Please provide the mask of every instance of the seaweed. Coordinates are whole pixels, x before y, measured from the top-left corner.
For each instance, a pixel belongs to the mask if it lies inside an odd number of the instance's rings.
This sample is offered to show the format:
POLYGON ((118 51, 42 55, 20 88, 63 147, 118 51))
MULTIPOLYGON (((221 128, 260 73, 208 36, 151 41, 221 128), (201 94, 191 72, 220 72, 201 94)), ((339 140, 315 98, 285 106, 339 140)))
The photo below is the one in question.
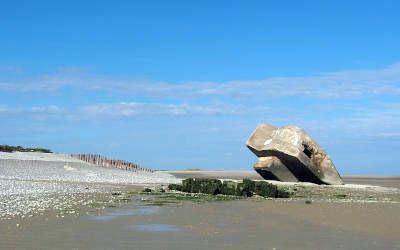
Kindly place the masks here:
POLYGON ((258 181, 255 186, 255 190, 256 194, 265 197, 277 197, 277 186, 263 181, 258 181))
POLYGON ((334 196, 339 199, 343 199, 347 197, 347 194, 343 194, 340 193, 336 194, 334 196))
POLYGON ((168 187, 169 191, 170 190, 182 191, 183 188, 182 185, 176 184, 169 184, 168 187))
POLYGON ((183 192, 192 193, 194 190, 193 186, 194 180, 193 178, 189 178, 182 181, 182 190, 183 192))
MULTIPOLYGON (((181 191, 189 193, 200 193, 211 194, 215 195, 221 193, 222 182, 220 180, 216 179, 199 178, 193 179, 195 178, 189 178, 182 181, 182 187, 181 191)), ((176 186, 175 186, 171 186, 171 188, 180 188, 176 186)))
POLYGON ((221 194, 226 195, 236 195, 236 193, 237 183, 232 181, 224 181, 221 187, 221 194))
POLYGON ((253 195, 255 191, 255 181, 253 181, 249 179, 243 179, 242 185, 243 184, 241 192, 242 196, 250 197, 253 196, 253 195))
POLYGON ((182 185, 176 184, 170 184, 168 187, 169 190, 173 190, 180 191, 187 193, 198 193, 214 195, 222 194, 223 195, 230 195, 239 196, 250 197, 256 194, 263 197, 280 198, 286 198, 290 197, 290 193, 284 189, 280 189, 275 185, 262 181, 255 181, 248 179, 243 179, 243 181, 239 183, 232 181, 225 181, 222 183, 219 179, 201 178, 189 178, 182 181, 182 185))

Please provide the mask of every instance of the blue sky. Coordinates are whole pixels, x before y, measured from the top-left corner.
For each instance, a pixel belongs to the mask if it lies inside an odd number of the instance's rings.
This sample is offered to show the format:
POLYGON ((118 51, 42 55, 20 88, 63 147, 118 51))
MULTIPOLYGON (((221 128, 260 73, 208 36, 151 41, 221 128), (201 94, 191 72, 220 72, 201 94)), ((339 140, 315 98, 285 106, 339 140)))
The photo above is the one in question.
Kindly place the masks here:
POLYGON ((0 7, 0 143, 47 147, 59 152, 72 153, 77 152, 100 153, 107 156, 129 160, 157 169, 251 169, 256 158, 245 148, 245 140, 258 123, 267 122, 277 126, 293 124, 303 127, 327 150, 342 174, 365 174, 400 175, 398 155, 400 148, 400 30, 399 1, 292 1, 102 1, 4 1, 0 7))

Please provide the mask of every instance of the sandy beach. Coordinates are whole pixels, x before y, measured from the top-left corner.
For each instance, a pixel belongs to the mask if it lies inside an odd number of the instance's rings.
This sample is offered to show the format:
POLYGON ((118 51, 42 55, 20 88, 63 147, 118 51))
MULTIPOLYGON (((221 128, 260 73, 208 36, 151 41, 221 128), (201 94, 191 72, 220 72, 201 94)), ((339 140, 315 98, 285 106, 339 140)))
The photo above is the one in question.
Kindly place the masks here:
POLYGON ((5 221, 0 226, 2 247, 10 249, 173 249, 217 249, 225 247, 232 249, 400 249, 400 243, 398 237, 400 230, 399 204, 355 203, 317 203, 307 204, 297 201, 285 201, 269 200, 259 201, 244 200, 238 201, 199 203, 186 202, 158 207, 141 205, 136 200, 118 208, 108 208, 96 215, 67 216, 63 218, 50 215, 31 218, 21 221, 5 221))
POLYGON ((61 155, 32 154, 28 153, 12 154, 1 153, 0 158, 0 196, 2 200, 0 208, 0 240, 2 249, 217 249, 225 247, 232 249, 400 249, 400 194, 398 177, 344 177, 345 186, 330 186, 307 183, 274 183, 297 191, 297 195, 287 199, 268 199, 257 197, 229 201, 183 200, 177 199, 172 202, 165 202, 162 194, 144 194, 139 192, 145 187, 158 188, 170 183, 178 183, 182 178, 201 177, 237 180, 245 178, 262 180, 254 171, 175 171, 148 173, 140 173, 95 166, 61 155))

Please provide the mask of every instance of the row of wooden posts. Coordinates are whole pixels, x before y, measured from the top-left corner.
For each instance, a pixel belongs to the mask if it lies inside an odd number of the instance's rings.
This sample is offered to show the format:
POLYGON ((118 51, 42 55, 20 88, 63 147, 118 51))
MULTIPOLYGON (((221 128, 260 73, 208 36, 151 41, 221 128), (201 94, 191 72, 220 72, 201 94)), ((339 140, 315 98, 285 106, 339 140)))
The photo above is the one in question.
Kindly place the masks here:
POLYGON ((138 172, 138 171, 147 172, 153 173, 155 171, 148 168, 143 167, 137 164, 121 160, 118 160, 110 159, 106 157, 96 154, 71 154, 70 156, 77 159, 96 165, 107 167, 112 167, 120 169, 138 172))

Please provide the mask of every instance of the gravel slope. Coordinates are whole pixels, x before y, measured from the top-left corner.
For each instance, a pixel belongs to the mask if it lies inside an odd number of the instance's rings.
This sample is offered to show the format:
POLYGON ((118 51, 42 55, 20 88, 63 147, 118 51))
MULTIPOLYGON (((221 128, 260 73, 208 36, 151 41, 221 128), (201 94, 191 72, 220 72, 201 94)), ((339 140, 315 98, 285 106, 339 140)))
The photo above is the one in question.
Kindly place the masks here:
POLYGON ((119 185, 141 184, 139 185, 154 184, 178 183, 179 179, 165 172, 156 172, 152 173, 144 172, 135 172, 111 168, 102 167, 87 163, 62 154, 30 153, 21 152, 11 153, 0 152, 0 218, 4 218, 16 216, 22 216, 55 207, 61 208, 89 202, 82 195, 87 197, 91 194, 109 192, 114 189, 119 185))
POLYGON ((56 154, 34 153, 6 153, 0 152, 0 179, 17 180, 44 181, 76 182, 99 183, 132 184, 167 183, 176 183, 177 179, 173 176, 164 172, 156 172, 152 173, 144 172, 136 172, 98 166, 75 159, 66 155, 56 154))

